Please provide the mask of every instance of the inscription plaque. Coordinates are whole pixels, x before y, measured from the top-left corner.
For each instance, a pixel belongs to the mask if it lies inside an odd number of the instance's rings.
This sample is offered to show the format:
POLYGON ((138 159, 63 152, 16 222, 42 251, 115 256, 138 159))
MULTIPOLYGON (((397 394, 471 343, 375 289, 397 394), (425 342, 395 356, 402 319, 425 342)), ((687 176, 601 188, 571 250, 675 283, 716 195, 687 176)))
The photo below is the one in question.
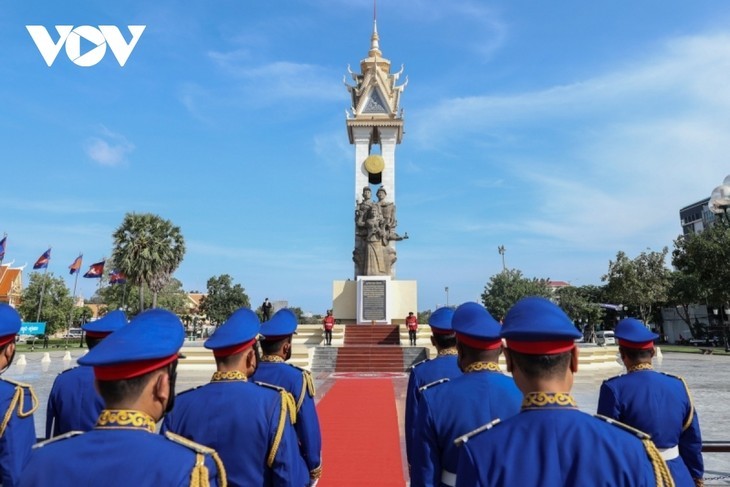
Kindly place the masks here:
POLYGON ((362 283, 362 316, 365 321, 381 321, 386 319, 386 282, 383 280, 364 280, 362 283))

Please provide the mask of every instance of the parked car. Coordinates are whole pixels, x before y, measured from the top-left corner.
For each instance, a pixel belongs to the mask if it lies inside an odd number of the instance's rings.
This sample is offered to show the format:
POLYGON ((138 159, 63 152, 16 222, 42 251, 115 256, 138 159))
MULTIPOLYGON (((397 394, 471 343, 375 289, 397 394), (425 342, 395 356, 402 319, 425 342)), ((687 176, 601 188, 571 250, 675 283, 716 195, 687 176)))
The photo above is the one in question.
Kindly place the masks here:
POLYGON ((596 332, 596 343, 600 346, 614 345, 616 344, 614 332, 610 330, 604 330, 596 332))

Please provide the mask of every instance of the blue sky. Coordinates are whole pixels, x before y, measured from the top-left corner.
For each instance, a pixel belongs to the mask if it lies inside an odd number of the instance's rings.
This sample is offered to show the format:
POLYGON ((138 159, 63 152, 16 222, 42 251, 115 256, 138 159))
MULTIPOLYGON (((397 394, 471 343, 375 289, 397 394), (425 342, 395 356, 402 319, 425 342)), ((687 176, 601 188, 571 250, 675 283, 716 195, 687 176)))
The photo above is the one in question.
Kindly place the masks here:
MULTIPOLYGON (((354 187, 354 150, 346 138, 345 111, 351 103, 342 81, 349 63, 355 70, 369 49, 373 5, 369 0, 306 0, 185 2, 0 0, 0 165, 3 177, 0 231, 8 233, 7 261, 30 265, 51 245, 53 249, 50 271, 74 285, 67 268, 81 251, 85 266, 111 254, 112 234, 127 212, 153 212, 182 227, 188 253, 176 274, 187 290, 205 290, 208 278, 226 273, 245 288, 255 306, 267 297, 320 314, 331 305, 332 281, 352 278, 354 187), (147 25, 124 68, 109 52, 96 66, 78 67, 62 51, 48 68, 24 26, 44 25, 56 40, 54 25, 117 25, 129 40, 127 25, 147 25)), ((447 285, 451 304, 477 299, 489 277, 501 270, 500 244, 506 247, 505 263, 529 276, 568 281, 577 285, 598 284, 619 249, 632 257, 644 250, 670 246, 680 232, 678 209, 708 196, 730 171, 730 3, 722 1, 502 1, 382 0, 377 4, 380 48, 396 70, 404 63, 409 82, 400 101, 405 111, 405 137, 396 151, 398 229, 412 238, 398 244, 397 278, 418 280, 420 310, 444 304, 447 285)), ((90 297, 97 281, 80 278, 79 293, 90 297)))

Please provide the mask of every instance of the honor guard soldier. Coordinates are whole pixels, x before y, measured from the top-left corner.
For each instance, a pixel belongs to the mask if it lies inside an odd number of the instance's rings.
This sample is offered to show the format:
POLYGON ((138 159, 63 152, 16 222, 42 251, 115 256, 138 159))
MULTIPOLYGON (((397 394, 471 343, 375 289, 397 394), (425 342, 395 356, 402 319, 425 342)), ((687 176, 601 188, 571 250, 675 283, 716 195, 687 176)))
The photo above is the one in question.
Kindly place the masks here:
POLYGON ((413 312, 409 312, 409 313, 405 320, 405 323, 408 330, 409 338, 409 342, 411 346, 415 346, 417 341, 418 320, 416 316, 415 316, 413 312))
POLYGON ((521 412, 505 420, 488 423, 457 439, 460 449, 456 483, 457 487, 516 486, 635 486, 650 487, 674 485, 667 467, 648 435, 640 431, 612 420, 600 419, 580 411, 570 392, 578 365, 578 351, 574 341, 582 335, 563 311, 549 300, 539 297, 527 297, 516 303, 505 316, 501 334, 506 341, 505 357, 508 370, 512 372, 515 382, 524 395, 521 412))
POLYGON ((226 486, 225 470, 216 452, 210 448, 169 433, 164 436, 156 434, 156 424, 173 406, 178 352, 184 341, 184 328, 179 318, 171 312, 160 309, 152 309, 138 315, 127 325, 112 334, 78 360, 80 364, 93 367, 97 386, 105 405, 93 430, 83 433, 67 433, 36 445, 21 478, 21 486, 36 487, 70 487, 103 485, 107 487, 150 486, 226 486))
POLYGON ((212 350, 215 358, 217 370, 208 384, 179 394, 173 411, 164 418, 161 432, 170 431, 215 449, 225 464, 229 485, 238 487, 251 486, 305 486, 309 484, 309 476, 299 453, 297 437, 292 425, 295 415, 294 399, 282 388, 247 381, 257 365, 255 348, 260 329, 259 317, 252 310, 243 308, 234 312, 225 323, 221 325, 205 343, 205 347, 212 350))
POLYGON ((419 362, 411 366, 406 394, 405 419, 405 430, 406 450, 409 469, 412 464, 412 453, 415 430, 415 420, 418 410, 418 405, 421 395, 419 390, 423 387, 444 379, 450 379, 458 376, 462 373, 458 366, 457 360, 456 339, 451 323, 454 310, 449 307, 443 307, 435 310, 429 318, 428 322, 432 332, 431 342, 437 351, 437 357, 419 362))
POLYGON ((461 305, 455 310, 451 323, 456 335, 459 367, 464 374, 450 380, 444 379, 431 386, 423 386, 416 419, 411 468, 411 487, 455 486, 459 450, 453 440, 483 424, 498 418, 505 419, 520 412, 522 395, 512 378, 503 374, 498 363, 502 349, 501 326, 481 304, 468 302, 461 305))
MULTIPOLYGON (((31 454, 31 449, 36 440, 33 412, 37 409, 38 401, 30 385, 7 380, 0 378, 0 412, 2 419, 0 426, 0 485, 13 487, 19 485, 22 471, 28 461, 31 454)), ((8 304, 0 303, 0 373, 6 371, 12 363, 15 353, 15 338, 21 327, 21 318, 15 309, 8 304)))
MULTIPOLYGON (((57 376, 53 384, 47 404, 46 425, 45 436, 49 438, 72 431, 88 431, 93 428, 104 406, 103 400, 95 389, 93 368, 89 366, 79 366, 66 370, 57 376)), ((120 310, 114 310, 100 318, 83 325, 87 347, 90 351, 107 336, 128 323, 125 313, 120 310)))
POLYGON ((702 441, 698 418, 687 386, 682 378, 652 370, 652 359, 655 354, 654 341, 659 336, 646 328, 642 322, 633 318, 625 318, 616 326, 615 336, 618 340, 620 356, 627 370, 627 374, 604 381, 601 387, 598 404, 598 414, 620 421, 649 434, 666 462, 677 486, 703 486, 704 463, 701 451, 702 441))
POLYGON ((287 363, 292 354, 292 335, 296 333, 297 317, 291 310, 285 308, 276 312, 269 321, 262 324, 261 331, 263 337, 260 341, 262 352, 261 362, 253 375, 254 380, 281 387, 290 392, 296 402, 296 415, 295 428, 299 442, 301 455, 305 461, 313 486, 317 483, 322 471, 321 456, 321 435, 319 422, 314 400, 315 392, 313 380, 308 371, 287 363))

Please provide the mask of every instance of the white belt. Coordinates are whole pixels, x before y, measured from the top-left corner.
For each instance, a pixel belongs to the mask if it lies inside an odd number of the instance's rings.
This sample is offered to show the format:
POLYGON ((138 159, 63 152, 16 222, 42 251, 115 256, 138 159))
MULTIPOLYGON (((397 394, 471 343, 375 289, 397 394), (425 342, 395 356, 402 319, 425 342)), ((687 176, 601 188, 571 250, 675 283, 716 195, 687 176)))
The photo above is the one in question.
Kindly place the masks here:
POLYGON ((455 487, 457 477, 455 473, 450 472, 446 470, 442 470, 441 479, 441 483, 448 486, 453 487, 455 487))
POLYGON ((658 450, 662 458, 666 461, 668 461, 679 457, 679 450, 676 444, 674 447, 662 449, 660 447, 658 450))

